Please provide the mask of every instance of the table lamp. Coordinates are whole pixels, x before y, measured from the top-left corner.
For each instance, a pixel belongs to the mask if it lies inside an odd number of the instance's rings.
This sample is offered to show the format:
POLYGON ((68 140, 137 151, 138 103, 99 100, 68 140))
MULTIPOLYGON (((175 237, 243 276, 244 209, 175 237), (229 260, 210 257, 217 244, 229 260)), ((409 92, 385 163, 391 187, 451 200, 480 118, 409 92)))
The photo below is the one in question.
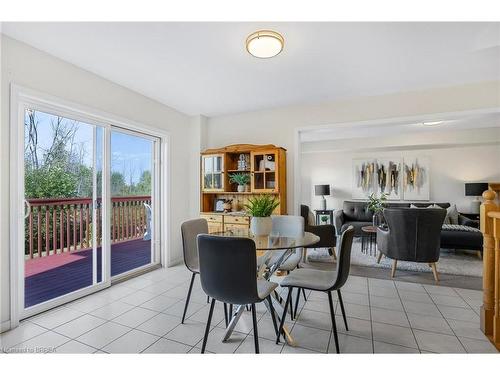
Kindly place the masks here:
POLYGON ((476 198, 471 202, 471 213, 475 214, 479 214, 481 202, 480 197, 485 190, 488 190, 488 183, 482 183, 478 182, 480 183, 465 183, 465 196, 472 196, 476 198))
POLYGON ((330 185, 315 185, 315 196, 322 196, 321 206, 320 209, 322 210, 326 210, 326 202, 325 195, 330 195, 330 185))

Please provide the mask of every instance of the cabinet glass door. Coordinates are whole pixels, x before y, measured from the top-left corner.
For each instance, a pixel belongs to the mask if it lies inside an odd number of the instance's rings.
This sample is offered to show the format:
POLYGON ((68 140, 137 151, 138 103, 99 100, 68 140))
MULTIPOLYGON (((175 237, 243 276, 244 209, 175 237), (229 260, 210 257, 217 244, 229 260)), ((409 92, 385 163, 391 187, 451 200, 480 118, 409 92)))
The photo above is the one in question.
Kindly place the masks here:
POLYGON ((265 152, 263 153, 254 153, 252 157, 252 175, 253 179, 252 184, 253 184, 252 189, 257 191, 268 192, 273 192, 278 190, 277 181, 277 173, 276 166, 277 156, 276 152, 265 152))
POLYGON ((223 155, 204 155, 203 158, 203 190, 209 191, 212 190, 224 190, 223 167, 223 155))

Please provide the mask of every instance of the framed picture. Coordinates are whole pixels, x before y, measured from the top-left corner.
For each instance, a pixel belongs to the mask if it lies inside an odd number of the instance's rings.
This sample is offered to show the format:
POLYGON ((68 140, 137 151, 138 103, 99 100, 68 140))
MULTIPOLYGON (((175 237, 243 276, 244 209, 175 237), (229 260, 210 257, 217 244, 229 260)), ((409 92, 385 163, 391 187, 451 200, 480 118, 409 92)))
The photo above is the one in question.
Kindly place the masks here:
POLYGON ((319 223, 320 225, 333 224, 330 221, 330 215, 328 214, 320 214, 319 217, 319 223))
POLYGON ((214 200, 214 211, 217 212, 224 212, 224 199, 216 198, 214 200))
POLYGON ((376 164, 376 160, 374 159, 353 159, 352 170, 353 170, 352 174, 353 178, 352 185, 352 199, 366 199, 369 195, 375 191, 376 164))
POLYGON ((403 168, 403 192, 405 200, 423 200, 428 201, 430 198, 430 185, 429 181, 430 173, 430 161, 428 157, 420 156, 422 157, 406 158, 404 159, 403 168))
POLYGON ((387 199, 392 200, 401 200, 402 198, 402 165, 402 158, 377 158, 376 173, 376 192, 378 195, 387 194, 387 199))

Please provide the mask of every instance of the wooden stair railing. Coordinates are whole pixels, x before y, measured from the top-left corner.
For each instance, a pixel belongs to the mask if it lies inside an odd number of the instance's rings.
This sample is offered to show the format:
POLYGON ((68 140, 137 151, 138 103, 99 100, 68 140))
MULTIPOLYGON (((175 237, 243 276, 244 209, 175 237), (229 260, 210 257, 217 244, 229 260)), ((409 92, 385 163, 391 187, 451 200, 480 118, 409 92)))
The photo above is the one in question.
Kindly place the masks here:
POLYGON ((480 228, 483 235, 483 304, 480 310, 480 327, 483 332, 496 347, 500 352, 500 208, 495 202, 496 193, 492 190, 487 190, 483 194, 484 201, 480 209, 480 228))

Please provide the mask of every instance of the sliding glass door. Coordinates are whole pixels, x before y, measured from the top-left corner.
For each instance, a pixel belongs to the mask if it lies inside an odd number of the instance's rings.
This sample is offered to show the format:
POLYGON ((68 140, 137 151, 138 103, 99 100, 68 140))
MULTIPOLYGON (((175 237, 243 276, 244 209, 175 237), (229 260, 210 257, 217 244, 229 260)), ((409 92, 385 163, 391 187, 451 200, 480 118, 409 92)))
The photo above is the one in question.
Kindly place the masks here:
POLYGON ((18 118, 23 125, 22 132, 15 130, 18 150, 16 154, 19 161, 16 182, 20 188, 15 192, 16 232, 13 256, 19 264, 18 276, 14 271, 12 278, 17 286, 16 291, 20 319, 27 317, 111 285, 112 279, 126 277, 160 263, 160 190, 159 179, 160 139, 76 115, 52 107, 31 103, 20 103, 18 118))
POLYGON ((156 259, 154 242, 155 237, 156 211, 155 183, 157 179, 157 174, 154 163, 158 140, 155 138, 115 129, 111 133, 111 176, 110 180, 111 192, 111 218, 110 223, 111 245, 111 277, 122 275, 154 263, 156 259))
POLYGON ((82 122, 26 107, 24 113, 24 196, 25 200, 24 243, 24 308, 35 306, 98 284, 103 280, 102 257, 102 211, 100 207, 102 190, 103 127, 82 122))

